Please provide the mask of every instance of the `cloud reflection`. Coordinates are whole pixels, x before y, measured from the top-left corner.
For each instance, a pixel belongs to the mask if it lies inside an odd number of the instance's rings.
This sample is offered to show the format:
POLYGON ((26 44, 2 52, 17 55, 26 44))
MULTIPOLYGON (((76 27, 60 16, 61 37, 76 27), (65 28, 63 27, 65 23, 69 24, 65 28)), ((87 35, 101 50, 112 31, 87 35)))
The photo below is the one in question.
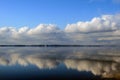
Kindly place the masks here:
POLYGON ((118 49, 105 49, 85 48, 80 49, 80 48, 61 48, 42 48, 35 49, 37 48, 30 49, 18 48, 16 49, 4 48, 3 51, 0 51, 0 65, 3 66, 11 66, 17 64, 21 65, 22 66, 28 66, 29 64, 34 65, 41 69, 46 69, 44 68, 53 69, 55 68, 61 64, 63 64, 69 69, 75 69, 79 71, 87 71, 91 72, 95 75, 99 75, 103 77, 113 78, 114 77, 120 78, 120 56, 119 52, 120 52, 118 49))

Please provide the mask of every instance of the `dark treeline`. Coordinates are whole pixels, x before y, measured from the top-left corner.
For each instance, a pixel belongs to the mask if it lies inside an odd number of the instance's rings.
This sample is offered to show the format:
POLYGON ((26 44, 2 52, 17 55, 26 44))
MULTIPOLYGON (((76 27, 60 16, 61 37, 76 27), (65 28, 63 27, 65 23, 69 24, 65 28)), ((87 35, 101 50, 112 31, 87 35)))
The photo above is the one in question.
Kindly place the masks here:
POLYGON ((120 45, 0 45, 0 47, 120 47, 120 45))

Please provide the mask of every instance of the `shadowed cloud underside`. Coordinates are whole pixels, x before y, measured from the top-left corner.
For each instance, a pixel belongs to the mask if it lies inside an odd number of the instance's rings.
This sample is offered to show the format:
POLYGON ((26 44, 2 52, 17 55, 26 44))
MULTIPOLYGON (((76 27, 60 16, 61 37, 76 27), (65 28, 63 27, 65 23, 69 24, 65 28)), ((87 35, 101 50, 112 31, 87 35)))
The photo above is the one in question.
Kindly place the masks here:
POLYGON ((22 44, 28 45, 27 44, 33 45, 40 44, 49 44, 47 45, 56 44, 80 44, 95 44, 99 45, 100 44, 105 45, 103 44, 108 44, 108 43, 112 45, 112 44, 116 44, 120 43, 120 14, 117 14, 113 15, 103 15, 100 17, 96 17, 89 21, 84 22, 80 21, 76 23, 72 24, 68 24, 65 28, 64 30, 59 29, 56 25, 52 24, 41 24, 34 28, 24 27, 19 28, 19 29, 12 27, 1 27, 0 30, 0 45, 4 45, 6 44, 10 45, 12 44, 14 45, 19 44, 23 45, 22 44))

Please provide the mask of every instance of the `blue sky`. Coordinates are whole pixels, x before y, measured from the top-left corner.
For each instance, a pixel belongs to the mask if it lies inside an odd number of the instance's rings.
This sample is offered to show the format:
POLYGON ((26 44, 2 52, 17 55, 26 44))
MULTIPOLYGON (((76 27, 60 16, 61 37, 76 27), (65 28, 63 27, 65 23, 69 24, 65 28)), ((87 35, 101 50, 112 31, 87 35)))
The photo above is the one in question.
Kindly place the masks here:
POLYGON ((115 14, 120 13, 120 0, 0 0, 0 27, 8 26, 17 27, 17 28, 25 26, 34 27, 40 24, 55 24, 60 27, 58 28, 64 29, 67 24, 70 24, 75 23, 79 21, 86 21, 90 20, 94 17, 97 17, 106 14, 115 14))

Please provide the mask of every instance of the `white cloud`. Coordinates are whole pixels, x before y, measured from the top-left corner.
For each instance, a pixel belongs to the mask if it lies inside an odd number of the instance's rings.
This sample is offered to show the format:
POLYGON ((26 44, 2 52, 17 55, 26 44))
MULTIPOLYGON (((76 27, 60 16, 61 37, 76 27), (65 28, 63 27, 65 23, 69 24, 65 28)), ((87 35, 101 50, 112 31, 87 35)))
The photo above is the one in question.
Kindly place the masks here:
POLYGON ((107 40, 108 41, 112 41, 109 43, 115 44, 119 42, 120 38, 120 14, 115 14, 117 15, 103 15, 100 17, 95 17, 90 21, 82 22, 80 21, 76 23, 72 24, 68 24, 65 28, 65 30, 63 30, 59 29, 56 25, 52 24, 41 24, 33 28, 26 27, 22 27, 18 29, 17 29, 13 27, 1 27, 0 30, 0 44, 108 44, 107 40))
POLYGON ((66 28, 65 29, 66 32, 86 32, 84 33, 89 32, 101 32, 112 31, 116 30, 120 28, 120 21, 119 23, 120 19, 120 14, 115 14, 117 15, 104 15, 101 17, 96 17, 91 20, 92 21, 81 22, 81 21, 74 24, 68 24, 66 28))
POLYGON ((49 33, 58 32, 59 30, 58 26, 57 28, 56 25, 48 24, 50 25, 43 24, 38 25, 36 28, 34 28, 29 30, 28 33, 29 34, 36 34, 45 33, 49 33))
POLYGON ((25 33, 30 29, 27 27, 23 27, 19 29, 18 32, 19 33, 25 33))
POLYGON ((12 27, 6 27, 0 28, 0 44, 52 44, 57 43, 55 44, 59 43, 57 44, 61 43, 64 43, 69 41, 64 32, 62 31, 57 27, 55 26, 57 25, 47 24, 49 25, 45 24, 42 24, 38 25, 38 26, 34 28, 22 27, 23 28, 16 29, 12 27))

